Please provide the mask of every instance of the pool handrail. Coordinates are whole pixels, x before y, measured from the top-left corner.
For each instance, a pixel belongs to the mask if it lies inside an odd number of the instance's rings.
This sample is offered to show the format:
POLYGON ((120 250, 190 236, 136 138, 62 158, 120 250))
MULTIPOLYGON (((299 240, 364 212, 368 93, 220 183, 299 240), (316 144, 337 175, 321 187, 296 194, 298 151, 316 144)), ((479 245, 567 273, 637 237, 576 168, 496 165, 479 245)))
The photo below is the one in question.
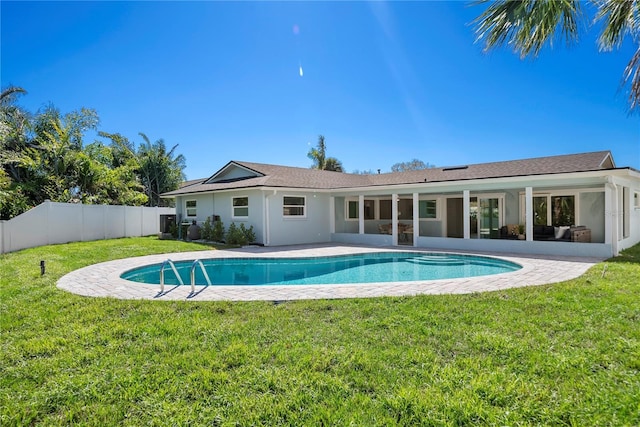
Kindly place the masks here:
POLYGON ((195 269, 197 265, 199 265, 204 276, 206 280, 207 285, 211 287, 212 283, 207 272, 205 267, 200 259, 196 259, 192 264, 190 271, 190 276, 191 286, 192 292, 195 292, 195 269))
POLYGON ((161 292, 164 292, 164 270, 167 264, 170 265, 171 268, 177 278, 178 281, 180 285, 185 285, 175 266, 172 260, 168 259, 162 263, 160 271, 160 278, 161 292))

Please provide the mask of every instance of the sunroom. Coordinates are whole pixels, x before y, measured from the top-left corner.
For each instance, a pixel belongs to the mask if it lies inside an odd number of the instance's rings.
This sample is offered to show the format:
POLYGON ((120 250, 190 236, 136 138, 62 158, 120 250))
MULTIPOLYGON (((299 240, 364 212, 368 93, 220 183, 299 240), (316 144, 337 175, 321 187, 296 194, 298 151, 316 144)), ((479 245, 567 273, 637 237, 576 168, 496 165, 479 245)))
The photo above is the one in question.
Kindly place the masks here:
MULTIPOLYGON (((448 249, 567 254, 571 252, 596 256, 611 250, 611 241, 606 241, 607 228, 613 228, 613 218, 610 214, 607 222, 606 204, 619 203, 623 217, 625 212, 624 197, 625 190, 609 188, 601 182, 583 183, 570 186, 549 185, 504 187, 469 185, 462 189, 413 187, 410 192, 401 191, 386 193, 334 194, 332 198, 332 239, 336 242, 442 248, 448 249)), ((628 219, 630 211, 627 203, 626 210, 628 219)), ((621 237, 630 231, 621 230, 621 237)))

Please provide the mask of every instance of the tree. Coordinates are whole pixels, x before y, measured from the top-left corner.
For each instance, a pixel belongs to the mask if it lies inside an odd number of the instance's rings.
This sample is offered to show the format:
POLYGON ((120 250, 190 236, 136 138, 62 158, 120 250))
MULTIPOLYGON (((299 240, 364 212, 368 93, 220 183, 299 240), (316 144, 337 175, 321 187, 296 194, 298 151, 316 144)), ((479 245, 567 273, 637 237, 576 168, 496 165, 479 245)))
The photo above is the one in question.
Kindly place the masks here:
MULTIPOLYGON (((489 4, 485 11, 475 19, 477 39, 485 41, 485 50, 490 50, 498 46, 509 45, 523 58, 529 56, 536 57, 547 42, 552 47, 555 38, 564 38, 568 44, 578 41, 579 35, 579 24, 584 18, 582 1, 577 0, 479 0, 475 4, 489 4)), ((624 70, 621 87, 630 82, 630 88, 628 98, 630 112, 640 111, 640 0, 590 0, 596 9, 594 23, 601 24, 601 33, 598 39, 600 51, 610 51, 621 46, 625 37, 630 36, 632 42, 638 44, 638 48, 624 70)))
POLYGON ((401 172, 419 170, 426 169, 434 166, 417 159, 413 159, 407 162, 402 162, 394 164, 391 168, 391 172, 401 172))
MULTIPOLYGON (((365 175, 372 175, 376 173, 372 169, 364 170, 363 170, 356 169, 351 172, 352 174, 365 175)), ((378 169, 378 174, 380 173, 378 169)))
POLYGON ((310 159, 314 161, 312 168, 315 169, 332 171, 343 172, 343 167, 341 162, 337 158, 333 157, 326 157, 326 148, 325 139, 323 135, 318 135, 318 141, 317 146, 309 151, 307 155, 310 159))
POLYGON ((99 132, 99 136, 110 140, 109 145, 99 140, 86 145, 84 139, 88 130, 97 130, 99 119, 95 110, 85 108, 62 115, 52 104, 33 115, 16 105, 17 97, 26 92, 20 87, 10 87, 0 92, 0 219, 8 219, 20 214, 47 199, 60 202, 80 202, 90 204, 142 205, 148 202, 151 206, 167 204, 159 198, 159 194, 176 189, 184 179, 185 157, 175 154, 176 145, 168 151, 162 139, 152 144, 145 135, 141 134, 145 142, 136 150, 127 138, 117 133, 99 132))
POLYGON ((42 112, 36 115, 30 124, 32 136, 23 150, 24 156, 19 165, 19 175, 15 180, 33 205, 37 205, 47 199, 54 201, 65 202, 79 201, 78 192, 78 160, 83 148, 83 139, 85 131, 97 128, 98 120, 97 113, 93 110, 85 108, 62 115, 54 106, 49 106, 42 112))
POLYGON ((343 172, 343 167, 341 161, 334 157, 327 157, 325 161, 325 165, 324 170, 331 171, 339 172, 343 172))
POLYGON ((18 95, 26 94, 26 91, 19 87, 11 86, 0 93, 0 169, 3 169, 3 174, 10 180, 17 175, 17 170, 16 166, 23 157, 22 149, 26 146, 27 136, 27 131, 29 123, 29 114, 16 104, 18 95))
POLYGON ((185 179, 183 171, 186 166, 186 158, 181 154, 174 157, 175 151, 179 144, 175 144, 168 152, 163 138, 158 140, 152 144, 149 139, 144 133, 139 133, 145 142, 140 146, 136 154, 138 165, 138 172, 143 186, 148 197, 148 206, 165 206, 169 204, 168 200, 159 198, 160 194, 177 189, 185 179))
POLYGON ((148 199, 136 173, 136 164, 132 161, 120 163, 117 158, 115 147, 105 145, 101 142, 97 141, 86 146, 84 150, 77 155, 76 162, 78 196, 83 203, 94 204, 128 205, 135 206, 147 204, 148 199))
POLYGON ((325 139, 323 135, 318 135, 318 142, 316 148, 311 148, 307 155, 314 163, 311 168, 315 169, 324 170, 326 162, 326 148, 325 139))

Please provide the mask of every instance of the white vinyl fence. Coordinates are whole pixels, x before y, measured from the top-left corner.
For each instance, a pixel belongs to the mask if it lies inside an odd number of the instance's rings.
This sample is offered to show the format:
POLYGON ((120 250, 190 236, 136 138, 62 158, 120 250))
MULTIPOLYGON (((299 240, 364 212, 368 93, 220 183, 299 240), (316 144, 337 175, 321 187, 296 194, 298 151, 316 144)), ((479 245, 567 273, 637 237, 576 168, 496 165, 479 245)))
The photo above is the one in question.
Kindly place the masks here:
POLYGON ((27 248, 45 245, 81 241, 86 241, 126 237, 146 236, 160 233, 160 214, 175 214, 175 208, 157 207, 143 207, 100 205, 91 205, 60 203, 46 201, 40 205, 8 221, 0 221, 0 253, 5 253, 27 248))

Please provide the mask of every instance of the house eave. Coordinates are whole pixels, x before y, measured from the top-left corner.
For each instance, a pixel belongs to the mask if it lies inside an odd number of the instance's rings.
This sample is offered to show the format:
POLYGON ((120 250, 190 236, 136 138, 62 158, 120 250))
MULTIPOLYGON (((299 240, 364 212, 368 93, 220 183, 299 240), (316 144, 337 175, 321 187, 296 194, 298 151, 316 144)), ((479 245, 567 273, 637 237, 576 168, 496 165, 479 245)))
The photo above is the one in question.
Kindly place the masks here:
POLYGON ((447 181, 432 181, 386 185, 375 185, 364 187, 356 187, 335 189, 331 192, 338 193, 360 192, 364 190, 369 191, 392 191, 397 193, 399 189, 434 188, 443 189, 461 187, 472 189, 475 187, 500 186, 507 188, 523 187, 525 183, 530 183, 533 181, 538 185, 544 184, 544 181, 565 181, 579 179, 601 179, 603 183, 608 175, 614 175, 621 176, 626 174, 621 171, 628 171, 629 167, 628 168, 615 169, 549 174, 536 174, 495 177, 463 179, 447 181))
POLYGON ((236 187, 232 188, 197 191, 170 195, 161 195, 162 198, 172 199, 181 196, 236 192, 245 190, 306 192, 321 193, 345 194, 355 192, 374 191, 398 192, 403 190, 410 191, 419 188, 423 189, 436 188, 440 190, 453 189, 457 187, 463 187, 471 189, 475 187, 500 186, 507 188, 512 188, 526 186, 533 183, 537 186, 543 185, 547 182, 554 181, 552 185, 558 185, 557 181, 567 181, 579 179, 600 179, 604 182, 605 178, 610 175, 621 177, 631 175, 640 179, 640 172, 630 168, 618 168, 612 169, 551 174, 537 174, 495 177, 464 179, 445 181, 433 181, 348 187, 324 188, 285 186, 266 186, 260 185, 236 187))

